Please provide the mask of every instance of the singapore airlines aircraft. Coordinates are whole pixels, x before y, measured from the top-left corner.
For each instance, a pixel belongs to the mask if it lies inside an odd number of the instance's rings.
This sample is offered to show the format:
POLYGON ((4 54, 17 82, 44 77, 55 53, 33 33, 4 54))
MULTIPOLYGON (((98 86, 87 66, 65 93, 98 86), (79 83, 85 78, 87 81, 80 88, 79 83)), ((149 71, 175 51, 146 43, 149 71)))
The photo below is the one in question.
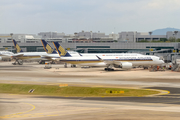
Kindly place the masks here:
MULTIPOLYGON (((106 54, 102 53, 104 54, 100 53, 92 53, 94 54, 88 53, 81 53, 81 54, 77 52, 73 51, 68 51, 68 52, 60 45, 59 46, 59 50, 61 53, 62 54, 59 56, 58 52, 57 54, 54 54, 42 55, 42 58, 51 60, 52 61, 56 61, 57 59, 57 62, 60 58, 61 55, 61 57, 71 57, 69 56, 76 57, 81 57, 79 56, 85 57, 95 57, 95 59, 98 59, 95 56, 97 55, 101 57, 102 56, 113 56, 122 55, 127 56, 136 55, 134 54, 138 55, 142 55, 143 54, 131 53, 104 53, 106 54), (67 52, 67 53, 65 56, 64 52, 65 53, 67 52)), ((54 49, 44 40, 41 40, 43 46, 45 51, 48 53, 50 52, 48 51, 54 49), (47 47, 48 45, 48 48, 52 48, 50 49, 46 49, 47 47)), ((105 62, 99 62, 101 63, 97 62, 99 63, 89 63, 88 67, 89 65, 89 67, 94 67, 105 66, 104 63, 105 62)), ((72 66, 75 66, 75 64, 72 64, 72 66)), ((86 66, 87 67, 86 63, 84 66, 86 66)), ((58 42, 57 44, 59 44, 58 42)))
POLYGON ((64 57, 60 57, 59 61, 60 60, 62 62, 79 65, 82 66, 100 66, 107 67, 104 69, 109 71, 114 70, 112 67, 126 69, 130 69, 134 67, 132 66, 138 66, 143 65, 147 66, 152 65, 160 65, 164 63, 164 61, 160 59, 160 57, 155 56, 151 56, 135 54, 121 54, 114 56, 102 56, 100 57, 96 55, 97 56, 88 56, 84 57, 84 56, 77 57, 73 57, 66 51, 61 51, 62 47, 60 46, 58 42, 53 42, 54 45, 59 55, 59 56, 64 55, 64 57))
POLYGON ((15 54, 11 57, 16 60, 15 63, 12 64, 16 64, 16 62, 21 65, 23 64, 23 60, 27 60, 40 61, 45 61, 49 59, 46 59, 42 58, 43 55, 53 54, 57 54, 55 50, 52 49, 48 46, 45 48, 49 50, 49 53, 43 52, 23 52, 21 48, 19 46, 15 40, 13 40, 13 43, 15 48, 17 52, 17 54, 15 54))

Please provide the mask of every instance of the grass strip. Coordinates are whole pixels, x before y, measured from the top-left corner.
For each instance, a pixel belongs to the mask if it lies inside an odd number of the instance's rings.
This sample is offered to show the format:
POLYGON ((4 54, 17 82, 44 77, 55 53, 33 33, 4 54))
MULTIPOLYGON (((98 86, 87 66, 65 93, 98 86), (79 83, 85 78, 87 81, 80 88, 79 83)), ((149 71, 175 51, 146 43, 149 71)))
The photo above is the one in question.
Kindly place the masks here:
POLYGON ((160 92, 156 91, 147 90, 137 89, 133 89, 115 88, 109 88, 83 87, 73 87, 75 86, 62 87, 60 88, 59 86, 41 85, 36 85, 18 84, 0 84, 0 93, 4 93, 19 94, 23 94, 40 95, 57 96, 65 96, 82 97, 92 97, 109 96, 139 96, 137 97, 148 95, 157 94, 160 92), (124 93, 113 94, 111 93, 106 93, 106 91, 124 91, 124 93), (34 89, 36 90, 32 93, 28 93, 28 92, 30 89, 34 89))

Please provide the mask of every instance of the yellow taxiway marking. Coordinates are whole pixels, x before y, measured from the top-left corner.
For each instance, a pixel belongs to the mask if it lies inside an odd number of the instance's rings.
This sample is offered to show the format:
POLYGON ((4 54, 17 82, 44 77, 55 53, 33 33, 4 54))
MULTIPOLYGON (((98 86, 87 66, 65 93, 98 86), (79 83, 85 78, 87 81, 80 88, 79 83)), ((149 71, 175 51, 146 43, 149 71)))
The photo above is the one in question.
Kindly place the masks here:
POLYGON ((105 109, 103 108, 92 108, 88 109, 83 109, 73 110, 59 111, 50 112, 44 113, 40 113, 30 114, 16 115, 11 116, 7 117, 2 116, 4 117, 0 117, 1 118, 5 118, 3 119, 8 118, 20 118, 35 117, 44 117, 48 116, 46 117, 51 116, 56 116, 67 115, 71 114, 72 111, 79 111, 92 110, 101 109, 105 109), (58 112, 62 113, 64 114, 57 114, 58 112), (67 112, 68 112, 68 114, 64 113, 67 112), (46 114, 48 115, 45 115, 46 114))
POLYGON ((49 116, 59 116, 59 114, 55 114, 57 115, 46 115, 49 116))
POLYGON ((56 84, 46 84, 49 85, 58 85, 56 84))
MULTIPOLYGON (((170 94, 170 91, 158 89, 146 89, 144 90, 149 90, 154 91, 152 90, 157 91, 161 92, 159 94, 151 95, 147 95, 147 97, 153 96, 152 97, 160 95, 165 95, 170 94)), ((143 97, 144 97, 144 96, 143 95, 143 97)), ((146 97, 146 96, 145 95, 145 97, 146 97)))
POLYGON ((20 115, 21 114, 27 113, 34 110, 35 108, 35 106, 29 103, 25 103, 23 104, 27 104, 33 107, 33 108, 27 111, 23 112, 21 112, 13 114, 2 116, 0 116, 0 118, 12 118, 20 115))
POLYGON ((20 95, 18 94, 8 94, 11 95, 20 95))
MULTIPOLYGON (((63 83, 47 83, 49 84, 45 84, 48 85, 58 85, 63 83)), ((45 82, 44 81, 44 83, 45 83, 45 82)))
POLYGON ((174 95, 180 95, 180 94, 169 94, 173 96, 174 95))

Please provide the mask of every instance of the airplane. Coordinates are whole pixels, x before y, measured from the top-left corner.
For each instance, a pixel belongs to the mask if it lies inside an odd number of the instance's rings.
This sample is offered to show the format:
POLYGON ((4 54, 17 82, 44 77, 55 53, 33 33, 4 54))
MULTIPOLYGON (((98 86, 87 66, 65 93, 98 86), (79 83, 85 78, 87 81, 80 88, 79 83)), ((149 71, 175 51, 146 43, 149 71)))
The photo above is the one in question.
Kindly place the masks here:
POLYGON ((61 52, 61 47, 59 43, 57 42, 53 42, 54 45, 60 57, 59 60, 66 63, 75 64, 81 66, 92 66, 107 67, 103 70, 109 71, 113 71, 114 70, 112 67, 124 69, 125 70, 133 68, 133 66, 138 66, 143 65, 147 66, 154 65, 160 65, 164 63, 164 62, 160 57, 154 56, 134 54, 122 54, 111 56, 103 56, 99 57, 98 55, 94 56, 87 56, 73 57, 66 51, 61 52), (61 55, 64 55, 64 57, 61 57, 61 55))
POLYGON ((54 54, 56 53, 57 54, 55 50, 50 50, 50 49, 47 45, 46 50, 47 48, 50 52, 49 53, 43 52, 23 52, 23 51, 14 39, 13 42, 15 48, 17 52, 17 54, 12 55, 12 58, 16 60, 13 64, 14 65, 18 64, 21 65, 23 64, 23 60, 28 60, 39 61, 40 64, 42 61, 46 61, 50 59, 42 58, 43 55, 54 54))
POLYGON ((12 55, 14 54, 14 53, 7 51, 0 51, 0 60, 10 60, 12 55))

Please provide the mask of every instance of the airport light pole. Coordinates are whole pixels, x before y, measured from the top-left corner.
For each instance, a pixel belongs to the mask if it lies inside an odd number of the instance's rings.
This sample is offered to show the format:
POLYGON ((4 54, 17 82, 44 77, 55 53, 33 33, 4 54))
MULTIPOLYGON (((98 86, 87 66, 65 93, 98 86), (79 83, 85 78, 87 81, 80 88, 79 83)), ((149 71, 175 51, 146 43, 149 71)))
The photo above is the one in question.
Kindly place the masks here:
POLYGON ((91 41, 92 39, 92 31, 90 31, 91 35, 91 41))
MULTIPOLYGON (((175 37, 175 41, 176 43, 177 35, 178 31, 174 31, 175 37)), ((176 56, 177 54, 177 49, 176 51, 176 56)), ((177 45, 178 45, 178 44, 177 43, 177 45)))
POLYGON ((138 34, 136 30, 135 34, 136 32, 136 42, 140 42, 138 40, 138 34))
MULTIPOLYGON (((13 34, 14 33, 10 33, 10 35, 13 42, 13 36, 12 38, 13 34)), ((11 53, 12 51, 12 45, 11 47, 11 53)))
MULTIPOLYGON (((175 35, 173 32, 173 39, 175 38, 174 34, 175 35)), ((173 42, 173 41, 172 40, 172 42, 173 42)))
MULTIPOLYGON (((152 31, 149 32, 150 38, 150 43, 151 41, 150 45, 152 42, 152 39, 151 34, 152 36, 152 31)), ((151 45, 150 46, 150 52, 151 50, 151 45)))
POLYGON ((151 38, 152 32, 150 31, 149 33, 151 41, 152 43, 152 36, 151 38))
POLYGON ((128 44, 128 32, 126 35, 126 40, 128 44))
POLYGON ((175 41, 176 43, 177 35, 178 31, 174 31, 175 37, 175 41))
POLYGON ((75 50, 76 52, 76 47, 77 35, 78 33, 75 32, 74 34, 75 36, 75 50))

